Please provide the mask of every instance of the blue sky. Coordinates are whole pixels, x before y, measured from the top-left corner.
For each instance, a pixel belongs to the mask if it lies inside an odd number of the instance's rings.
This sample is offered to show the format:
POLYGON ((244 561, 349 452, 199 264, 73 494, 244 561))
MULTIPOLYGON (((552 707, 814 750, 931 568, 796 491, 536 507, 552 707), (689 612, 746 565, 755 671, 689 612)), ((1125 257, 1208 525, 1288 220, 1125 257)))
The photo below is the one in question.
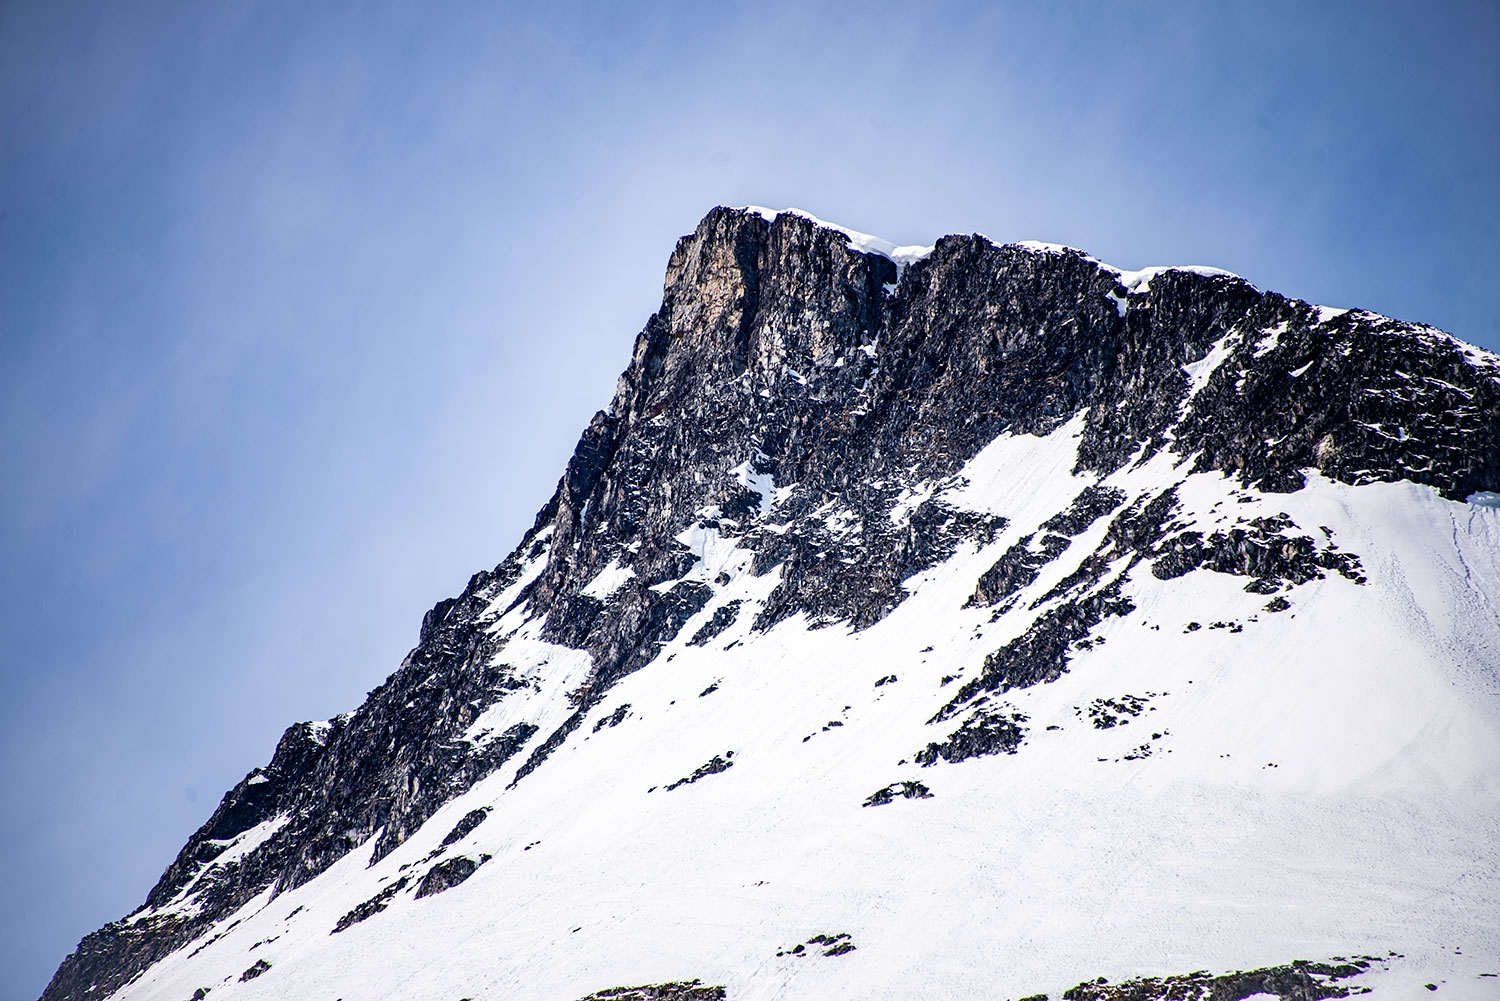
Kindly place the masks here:
POLYGON ((0 1001, 33 998, 81 935, 132 910, 226 788, 268 757, 285 725, 354 708, 413 645, 423 610, 507 553, 549 493, 588 415, 606 403, 636 333, 655 306, 671 245, 715 204, 792 205, 905 245, 955 231, 1068 243, 1121 266, 1209 263, 1294 296, 1426 321, 1500 350, 1494 283, 1500 256, 1500 6, 1481 3, 753 3, 131 3, 12 0, 0 6, 0 470, 0 692, 0 1001))

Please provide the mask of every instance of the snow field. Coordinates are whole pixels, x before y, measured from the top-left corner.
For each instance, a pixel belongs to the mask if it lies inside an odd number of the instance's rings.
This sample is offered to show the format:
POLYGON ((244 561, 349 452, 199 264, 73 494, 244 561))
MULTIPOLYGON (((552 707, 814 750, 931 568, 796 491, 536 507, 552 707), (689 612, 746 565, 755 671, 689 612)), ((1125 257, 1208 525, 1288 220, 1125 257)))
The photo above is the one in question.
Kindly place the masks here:
POLYGON ((713 530, 694 529, 684 538, 704 559, 689 577, 732 578, 651 665, 620 682, 540 770, 508 789, 516 768, 569 712, 563 696, 588 674, 583 654, 541 642, 519 608, 492 627, 513 637, 501 655, 538 686, 498 702, 471 731, 535 721, 541 730, 511 763, 441 809, 414 837, 372 868, 366 845, 304 887, 247 905, 213 944, 166 958, 118 997, 181 999, 208 985, 214 999, 528 998, 571 1001, 604 987, 697 978, 726 985, 733 1000, 1011 997, 1058 992, 1084 979, 1240 969, 1334 956, 1403 954, 1362 981, 1378 999, 1421 997, 1499 998, 1500 928, 1500 510, 1450 502, 1409 483, 1351 487, 1314 476, 1297 494, 1259 495, 1163 454, 1105 478, 1132 497, 1177 484, 1184 518, 1206 533, 1242 518, 1287 512, 1303 534, 1322 533, 1364 562, 1365 587, 1334 574, 1284 593, 1292 607, 1275 614, 1237 578, 1203 570, 1162 582, 1140 563, 1124 588, 1137 610, 1103 622, 1058 681, 991 697, 1028 717, 1019 753, 917 768, 911 757, 961 722, 927 723, 993 651, 1031 624, 1030 605, 1096 549, 1111 515, 1081 533, 996 622, 991 608, 962 608, 983 570, 1095 480, 1071 475, 1081 418, 1045 438, 1001 436, 951 482, 927 486, 945 503, 1007 516, 1005 532, 907 581, 911 596, 882 621, 857 634, 840 625, 811 630, 800 616, 757 635, 748 626, 777 576, 749 577, 747 554, 713 530), (419 881, 429 854, 465 812, 488 805, 490 816, 448 853, 491 857, 464 884, 416 901, 409 884, 384 911, 330 937, 338 918, 403 875, 419 881), (776 955, 817 934, 848 932, 857 949, 839 957, 776 955), (686 644, 718 606, 746 601, 735 625, 702 648, 686 644), (1096 729, 1087 707, 1129 695, 1145 701, 1129 722, 1096 729), (869 794, 900 779, 924 782, 933 797, 862 807, 869 794), (732 750, 732 767, 669 792, 664 787, 732 750), (244 984, 237 977, 260 957, 272 967, 244 984), (592 727, 625 703, 630 713, 618 726, 592 727))

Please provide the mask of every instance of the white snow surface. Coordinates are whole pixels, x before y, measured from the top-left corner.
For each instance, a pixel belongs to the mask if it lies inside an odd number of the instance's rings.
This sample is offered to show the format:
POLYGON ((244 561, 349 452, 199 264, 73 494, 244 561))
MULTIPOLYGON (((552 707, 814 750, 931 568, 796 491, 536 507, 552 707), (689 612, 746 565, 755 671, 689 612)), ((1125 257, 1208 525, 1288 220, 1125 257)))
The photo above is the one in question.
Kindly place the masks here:
POLYGON ((613 559, 580 591, 583 595, 602 600, 608 598, 627 582, 636 576, 634 568, 620 566, 617 559, 613 559))
POLYGON ((881 238, 853 230, 843 226, 825 221, 801 209, 789 208, 779 210, 758 206, 742 206, 742 210, 759 214, 769 222, 773 222, 778 215, 787 214, 803 217, 820 227, 841 233, 847 238, 850 247, 861 252, 877 254, 888 258, 901 267, 928 256, 935 247, 917 245, 897 246, 881 238))
MULTIPOLYGON (((726 986, 731 1001, 1002 998, 1059 992, 1086 979, 1219 971, 1367 953, 1388 958, 1357 982, 1372 999, 1494 999, 1500 971, 1500 511, 1482 497, 1463 505, 1409 483, 1348 486, 1316 475, 1296 494, 1247 493, 1216 473, 1184 475, 1164 453, 1104 479, 1133 497, 1178 483, 1184 519, 1206 533, 1236 518, 1286 513, 1309 535, 1325 526, 1340 549, 1360 555, 1368 584, 1333 575, 1286 592, 1291 608, 1272 614, 1241 578, 1201 571, 1164 582, 1139 565, 1124 588, 1138 610, 1099 626, 1106 643, 1076 652, 1061 679, 995 696, 1028 717, 1020 751, 920 769, 912 754, 957 726, 925 722, 1037 613, 1027 608, 1096 548, 1110 519, 1100 519, 1021 593, 1013 612, 964 607, 980 573, 1096 478, 1073 475, 1081 416, 1046 437, 1002 434, 951 480, 911 488, 907 509, 926 498, 1011 519, 1003 533, 904 582, 912 596, 870 629, 813 628, 800 616, 757 634, 747 612, 705 647, 686 643, 725 601, 762 602, 780 574, 750 575, 750 554, 712 528, 692 527, 679 538, 699 557, 693 579, 730 579, 649 666, 622 680, 540 770, 506 788, 530 750, 443 807, 407 842, 373 866, 368 843, 307 884, 273 897, 268 891, 118 992, 118 998, 180 1000, 207 986, 213 999, 525 999, 571 1001, 607 987, 692 979, 726 986), (419 900, 412 896, 429 854, 468 811, 493 808, 447 855, 492 856, 463 884, 419 900), (1148 700, 1129 724, 1096 730, 1082 712, 1092 700, 1129 694, 1148 700), (333 936, 336 921, 403 874, 415 877, 383 911, 333 936), (849 933, 856 950, 837 957, 776 955, 817 934, 849 933), (866 808, 866 796, 899 780, 921 780, 933 796, 866 808), (664 787, 731 750, 733 767, 669 792, 664 787), (596 731, 593 724, 628 703, 625 721, 596 731), (260 958, 271 968, 245 983, 238 977, 260 958)), ((539 622, 497 603, 494 630, 511 637, 503 657, 535 685, 500 701, 474 724, 471 740, 525 718, 549 733, 571 709, 563 696, 588 674, 586 655, 538 640, 539 622)), ((771 504, 776 486, 756 480, 748 463, 736 473, 771 504)))

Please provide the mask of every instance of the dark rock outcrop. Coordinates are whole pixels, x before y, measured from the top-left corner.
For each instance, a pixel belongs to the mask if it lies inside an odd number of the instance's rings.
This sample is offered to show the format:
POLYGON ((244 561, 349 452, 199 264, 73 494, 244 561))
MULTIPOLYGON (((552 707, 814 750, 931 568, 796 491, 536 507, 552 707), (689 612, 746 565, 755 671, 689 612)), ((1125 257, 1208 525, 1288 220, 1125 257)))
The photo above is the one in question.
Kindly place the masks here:
POLYGON ((733 766, 732 756, 734 752, 730 751, 723 756, 716 755, 706 763, 700 766, 688 775, 665 786, 666 791, 672 791, 683 786, 692 784, 710 775, 719 774, 726 771, 733 766))
POLYGON ((443 839, 440 846, 445 848, 460 841, 479 826, 486 818, 489 811, 485 809, 476 809, 467 813, 443 839))
POLYGON ((864 807, 887 805, 893 803, 897 797, 912 799, 932 798, 932 794, 925 784, 915 781, 903 780, 878 790, 870 795, 863 803, 864 807))
POLYGON ((727 995, 724 987, 703 985, 701 981, 696 980, 630 987, 617 987, 605 989, 590 994, 579 1001, 725 1001, 727 995))
POLYGON ((476 860, 461 855, 438 863, 429 870, 416 889, 414 897, 420 898, 442 892, 462 883, 470 877, 489 856, 476 860))
POLYGON ((1254 996, 1269 996, 1285 1001, 1320 1001, 1327 998, 1345 998, 1367 989, 1340 983, 1370 971, 1379 960, 1374 957, 1361 957, 1350 961, 1317 962, 1297 961, 1286 965, 1213 976, 1204 972, 1164 977, 1145 977, 1112 984, 1103 979, 1079 984, 1063 993, 1063 1001, 1237 1001, 1254 996))
POLYGON ((341 917, 329 934, 335 934, 341 932, 358 923, 363 921, 384 910, 388 907, 392 898, 407 886, 409 878, 403 876, 351 910, 341 917))
POLYGON ((959 728, 941 742, 931 742, 914 756, 914 760, 923 767, 931 766, 940 760, 955 763, 975 757, 996 754, 1014 754, 1024 739, 1026 716, 1012 709, 1008 712, 981 706, 975 709, 959 728))

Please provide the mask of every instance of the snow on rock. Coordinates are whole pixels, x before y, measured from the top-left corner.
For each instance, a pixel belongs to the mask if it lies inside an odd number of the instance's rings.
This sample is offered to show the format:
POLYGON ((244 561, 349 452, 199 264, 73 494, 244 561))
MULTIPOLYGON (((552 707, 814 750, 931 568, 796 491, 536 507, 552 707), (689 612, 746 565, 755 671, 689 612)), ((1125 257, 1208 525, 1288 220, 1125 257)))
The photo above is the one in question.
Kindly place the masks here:
POLYGON ((628 581, 636 576, 633 568, 620 566, 617 560, 611 560, 579 593, 598 599, 607 599, 628 581))
POLYGON ((1192 401, 1204 387, 1210 378, 1226 360, 1230 358, 1239 339, 1238 334, 1232 333, 1217 340, 1203 358, 1182 366, 1182 370, 1189 380, 1188 391, 1184 402, 1185 406, 1190 405, 1192 401))
POLYGON ((809 220, 819 227, 835 231, 845 236, 851 248, 861 252, 878 254, 891 260, 901 268, 929 255, 934 250, 933 246, 897 246, 881 238, 858 232, 836 224, 827 222, 801 209, 791 208, 776 210, 758 206, 746 206, 743 210, 758 214, 769 222, 774 222, 777 217, 784 214, 794 215, 809 220))
POLYGON ((1223 277, 1244 281, 1241 277, 1231 272, 1217 268, 1199 265, 1158 266, 1132 271, 1119 268, 1102 262, 1079 250, 1063 245, 1030 240, 1016 241, 1011 245, 1042 254, 1062 255, 1069 254, 1097 264, 1102 269, 1115 275, 1120 285, 1124 287, 1129 295, 1143 295, 1149 292, 1152 280, 1163 273, 1176 271, 1190 273, 1206 277, 1223 277))

